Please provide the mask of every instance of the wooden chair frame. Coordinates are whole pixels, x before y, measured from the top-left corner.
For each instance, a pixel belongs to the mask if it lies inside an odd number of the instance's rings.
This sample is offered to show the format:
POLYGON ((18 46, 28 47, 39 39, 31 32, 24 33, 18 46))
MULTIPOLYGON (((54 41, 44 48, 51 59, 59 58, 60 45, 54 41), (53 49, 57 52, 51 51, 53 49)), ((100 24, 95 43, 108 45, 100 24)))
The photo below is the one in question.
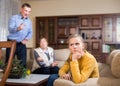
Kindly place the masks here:
POLYGON ((14 55, 16 48, 16 41, 0 41, 0 61, 2 58, 2 48, 10 48, 11 50, 10 49, 10 54, 8 62, 5 70, 0 82, 0 86, 4 86, 9 75, 10 71, 12 67, 12 63, 14 56, 14 55))

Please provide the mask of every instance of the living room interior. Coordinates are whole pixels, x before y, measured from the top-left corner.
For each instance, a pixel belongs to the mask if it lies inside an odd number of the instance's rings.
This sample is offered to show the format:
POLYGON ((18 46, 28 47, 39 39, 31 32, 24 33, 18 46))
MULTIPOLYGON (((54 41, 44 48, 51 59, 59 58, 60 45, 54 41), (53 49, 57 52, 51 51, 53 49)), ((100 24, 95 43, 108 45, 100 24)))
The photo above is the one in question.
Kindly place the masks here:
MULTIPOLYGON (((18 13, 18 11, 22 3, 28 3, 31 5, 32 9, 30 16, 33 26, 33 36, 31 40, 27 43, 27 62, 28 67, 32 70, 33 70, 37 67, 34 61, 33 50, 35 48, 39 46, 39 41, 40 37, 44 36, 48 38, 49 46, 53 47, 55 50, 56 56, 58 61, 60 62, 59 67, 61 67, 67 58, 61 58, 63 57, 60 53, 64 53, 64 56, 68 56, 65 52, 69 52, 67 49, 67 39, 70 34, 77 33, 81 34, 81 35, 85 41, 86 49, 95 56, 96 60, 101 63, 100 64, 98 63, 100 70, 100 76, 101 76, 98 81, 98 79, 91 79, 87 81, 88 82, 82 84, 76 85, 73 83, 66 81, 57 80, 54 84, 56 86, 119 86, 120 84, 119 82, 120 78, 120 73, 118 73, 120 70, 119 63, 120 65, 120 57, 119 50, 116 50, 120 48, 120 4, 119 6, 120 0, 68 0, 11 0, 11 2, 11 3, 7 6, 9 6, 13 3, 16 8, 12 8, 8 10, 14 10, 12 12, 18 13)), ((3 19, 4 16, 1 16, 4 13, 7 15, 7 12, 8 12, 9 16, 13 13, 10 14, 9 11, 5 11, 5 12, 2 11, 2 7, 0 10, 1 11, 0 18, 3 19)), ((7 28, 7 23, 6 24, 5 22, 3 26, 2 19, 0 22, 1 28, 5 29, 7 28)), ((5 36, 0 36, 0 40, 6 40, 7 30, 5 30, 4 34, 5 36)), ((1 4, 0 7, 5 4, 10 1, 7 1, 1 0, 1 4)), ((7 22, 8 17, 4 17, 7 19, 5 21, 7 22)), ((3 10, 7 7, 3 6, 3 10)))

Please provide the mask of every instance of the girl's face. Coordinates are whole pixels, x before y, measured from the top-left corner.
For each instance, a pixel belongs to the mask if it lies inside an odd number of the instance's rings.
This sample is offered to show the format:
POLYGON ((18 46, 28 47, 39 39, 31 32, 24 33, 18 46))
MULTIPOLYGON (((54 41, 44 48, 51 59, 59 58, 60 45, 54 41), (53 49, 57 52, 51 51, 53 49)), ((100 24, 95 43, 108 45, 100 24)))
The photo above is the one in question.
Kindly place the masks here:
POLYGON ((48 45, 47 41, 44 37, 43 40, 42 38, 40 42, 40 46, 42 49, 46 49, 48 45))
POLYGON ((78 53, 80 53, 84 51, 84 45, 82 41, 81 41, 79 37, 74 37, 76 38, 71 38, 69 41, 69 48, 71 52, 72 53, 80 52, 78 53))

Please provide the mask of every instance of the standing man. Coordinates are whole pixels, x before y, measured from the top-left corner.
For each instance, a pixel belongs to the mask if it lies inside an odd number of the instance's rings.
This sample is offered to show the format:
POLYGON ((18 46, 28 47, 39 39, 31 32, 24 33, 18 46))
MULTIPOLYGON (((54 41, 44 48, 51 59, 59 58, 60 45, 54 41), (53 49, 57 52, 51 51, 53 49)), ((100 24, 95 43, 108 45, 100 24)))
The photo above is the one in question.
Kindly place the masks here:
MULTIPOLYGON (((25 68, 26 66, 26 44, 28 41, 32 36, 32 24, 30 18, 27 16, 29 15, 31 11, 31 6, 27 3, 25 3, 21 6, 20 13, 16 15, 14 15, 10 18, 8 26, 9 34, 7 37, 8 42, 9 41, 14 40, 16 40, 17 43, 16 48, 15 55, 17 55, 17 57, 20 61, 21 59, 21 63, 25 68)), ((6 50, 6 62, 8 62, 10 51, 10 50, 8 47, 6 50)))

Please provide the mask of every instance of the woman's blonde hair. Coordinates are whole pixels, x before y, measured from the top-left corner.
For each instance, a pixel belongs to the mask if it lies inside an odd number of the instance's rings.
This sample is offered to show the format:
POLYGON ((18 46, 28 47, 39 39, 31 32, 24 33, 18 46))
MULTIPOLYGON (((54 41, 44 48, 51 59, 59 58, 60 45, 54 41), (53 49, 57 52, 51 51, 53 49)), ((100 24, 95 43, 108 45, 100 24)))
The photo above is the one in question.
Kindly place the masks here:
POLYGON ((83 45, 83 50, 87 50, 86 49, 83 38, 82 37, 80 34, 73 34, 69 36, 68 41, 68 45, 70 40, 70 39, 75 38, 79 38, 81 41, 83 45))
POLYGON ((76 38, 76 37, 80 38, 81 42, 85 43, 84 42, 84 41, 81 35, 79 34, 73 34, 69 36, 68 41, 69 44, 69 40, 72 38, 76 38))

